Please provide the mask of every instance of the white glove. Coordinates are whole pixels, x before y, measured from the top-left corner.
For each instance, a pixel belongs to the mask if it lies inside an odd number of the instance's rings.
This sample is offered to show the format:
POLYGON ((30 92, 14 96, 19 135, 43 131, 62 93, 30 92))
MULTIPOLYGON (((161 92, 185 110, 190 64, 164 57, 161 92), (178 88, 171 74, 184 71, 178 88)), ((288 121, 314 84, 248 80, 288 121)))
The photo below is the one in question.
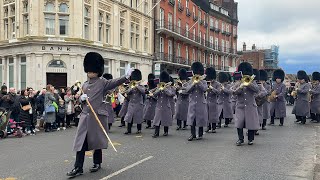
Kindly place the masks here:
POLYGON ((75 85, 73 88, 74 91, 77 91, 78 89, 77 85, 76 87, 75 85))
POLYGON ((125 75, 127 79, 129 79, 133 71, 133 70, 130 66, 130 64, 128 64, 125 70, 125 75))
POLYGON ((80 96, 80 100, 82 101, 86 101, 87 97, 88 98, 87 94, 84 94, 80 96))
POLYGON ((179 90, 178 93, 181 94, 182 92, 182 90, 179 90))

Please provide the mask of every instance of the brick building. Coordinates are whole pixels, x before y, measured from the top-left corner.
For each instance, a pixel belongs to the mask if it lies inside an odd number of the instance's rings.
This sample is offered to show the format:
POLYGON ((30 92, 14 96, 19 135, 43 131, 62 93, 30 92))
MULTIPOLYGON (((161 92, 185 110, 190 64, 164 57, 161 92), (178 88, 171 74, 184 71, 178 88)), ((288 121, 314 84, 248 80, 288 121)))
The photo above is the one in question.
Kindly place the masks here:
POLYGON ((233 72, 239 62, 239 58, 237 54, 237 29, 238 25, 237 4, 234 0, 220 0, 216 1, 202 0, 161 0, 159 6, 155 7, 154 14, 155 20, 154 59, 155 67, 161 68, 156 70, 156 74, 161 70, 166 70, 171 74, 176 74, 179 69, 183 67, 188 69, 194 61, 201 61, 207 67, 214 66, 217 71, 233 72))

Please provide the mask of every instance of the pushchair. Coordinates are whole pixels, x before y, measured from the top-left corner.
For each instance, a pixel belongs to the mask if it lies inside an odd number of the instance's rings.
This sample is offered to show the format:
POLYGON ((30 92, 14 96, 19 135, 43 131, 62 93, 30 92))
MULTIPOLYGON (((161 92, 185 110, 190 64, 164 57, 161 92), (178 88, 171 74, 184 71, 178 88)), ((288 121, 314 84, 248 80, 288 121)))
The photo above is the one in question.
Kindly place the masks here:
POLYGON ((0 138, 5 138, 9 136, 7 135, 13 135, 16 137, 17 137, 21 138, 23 134, 21 124, 24 122, 16 122, 12 119, 10 119, 10 113, 8 113, 5 109, 1 108, 0 109, 0 138))

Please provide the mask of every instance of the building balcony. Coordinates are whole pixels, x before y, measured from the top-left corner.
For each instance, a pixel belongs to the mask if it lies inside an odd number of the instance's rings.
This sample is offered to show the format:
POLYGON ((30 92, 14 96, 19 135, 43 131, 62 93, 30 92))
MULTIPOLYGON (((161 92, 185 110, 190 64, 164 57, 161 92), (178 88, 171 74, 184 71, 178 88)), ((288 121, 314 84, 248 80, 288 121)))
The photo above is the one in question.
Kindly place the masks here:
POLYGON ((182 4, 181 3, 180 1, 178 4, 178 10, 181 12, 183 12, 184 8, 182 4))
POLYGON ((199 21, 200 26, 201 25, 202 25, 204 21, 201 19, 199 21))
POLYGON ((231 33, 230 32, 226 32, 226 34, 227 36, 231 36, 231 33))
POLYGON ((192 16, 191 15, 189 8, 186 8, 186 16, 188 17, 192 16))
POLYGON ((194 13, 193 16, 193 20, 196 21, 198 20, 198 15, 197 17, 194 13))
POLYGON ((208 27, 208 23, 204 21, 204 24, 203 24, 206 29, 208 27))
POLYGON ((190 67, 190 66, 192 63, 192 61, 187 59, 183 57, 177 57, 177 56, 173 54, 169 54, 161 52, 157 52, 159 53, 155 53, 154 58, 156 63, 160 62, 161 63, 166 63, 175 65, 179 66, 190 67))
POLYGON ((173 38, 176 40, 178 40, 207 51, 214 53, 221 54, 219 55, 228 54, 235 54, 233 50, 232 49, 228 49, 228 50, 222 48, 222 47, 209 42, 190 32, 185 29, 178 26, 176 26, 172 23, 167 23, 169 22, 163 20, 161 21, 156 21, 155 27, 155 31, 159 34, 164 34, 169 38, 173 38))
POLYGON ((222 34, 226 35, 227 32, 224 30, 222 30, 221 33, 222 34))
POLYGON ((234 38, 238 38, 238 35, 236 34, 233 35, 234 38))
POLYGON ((174 7, 175 3, 175 0, 169 0, 168 3, 170 5, 174 7))

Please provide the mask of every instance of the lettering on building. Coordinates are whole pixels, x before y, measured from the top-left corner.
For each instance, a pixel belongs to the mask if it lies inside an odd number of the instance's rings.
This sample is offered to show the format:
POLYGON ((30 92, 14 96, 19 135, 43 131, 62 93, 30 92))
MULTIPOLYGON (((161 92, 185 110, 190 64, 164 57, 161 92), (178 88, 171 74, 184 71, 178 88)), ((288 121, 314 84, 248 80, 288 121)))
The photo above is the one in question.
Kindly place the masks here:
POLYGON ((51 46, 43 46, 42 45, 41 50, 46 51, 44 50, 55 51, 71 51, 71 47, 57 46, 59 47, 51 46))

